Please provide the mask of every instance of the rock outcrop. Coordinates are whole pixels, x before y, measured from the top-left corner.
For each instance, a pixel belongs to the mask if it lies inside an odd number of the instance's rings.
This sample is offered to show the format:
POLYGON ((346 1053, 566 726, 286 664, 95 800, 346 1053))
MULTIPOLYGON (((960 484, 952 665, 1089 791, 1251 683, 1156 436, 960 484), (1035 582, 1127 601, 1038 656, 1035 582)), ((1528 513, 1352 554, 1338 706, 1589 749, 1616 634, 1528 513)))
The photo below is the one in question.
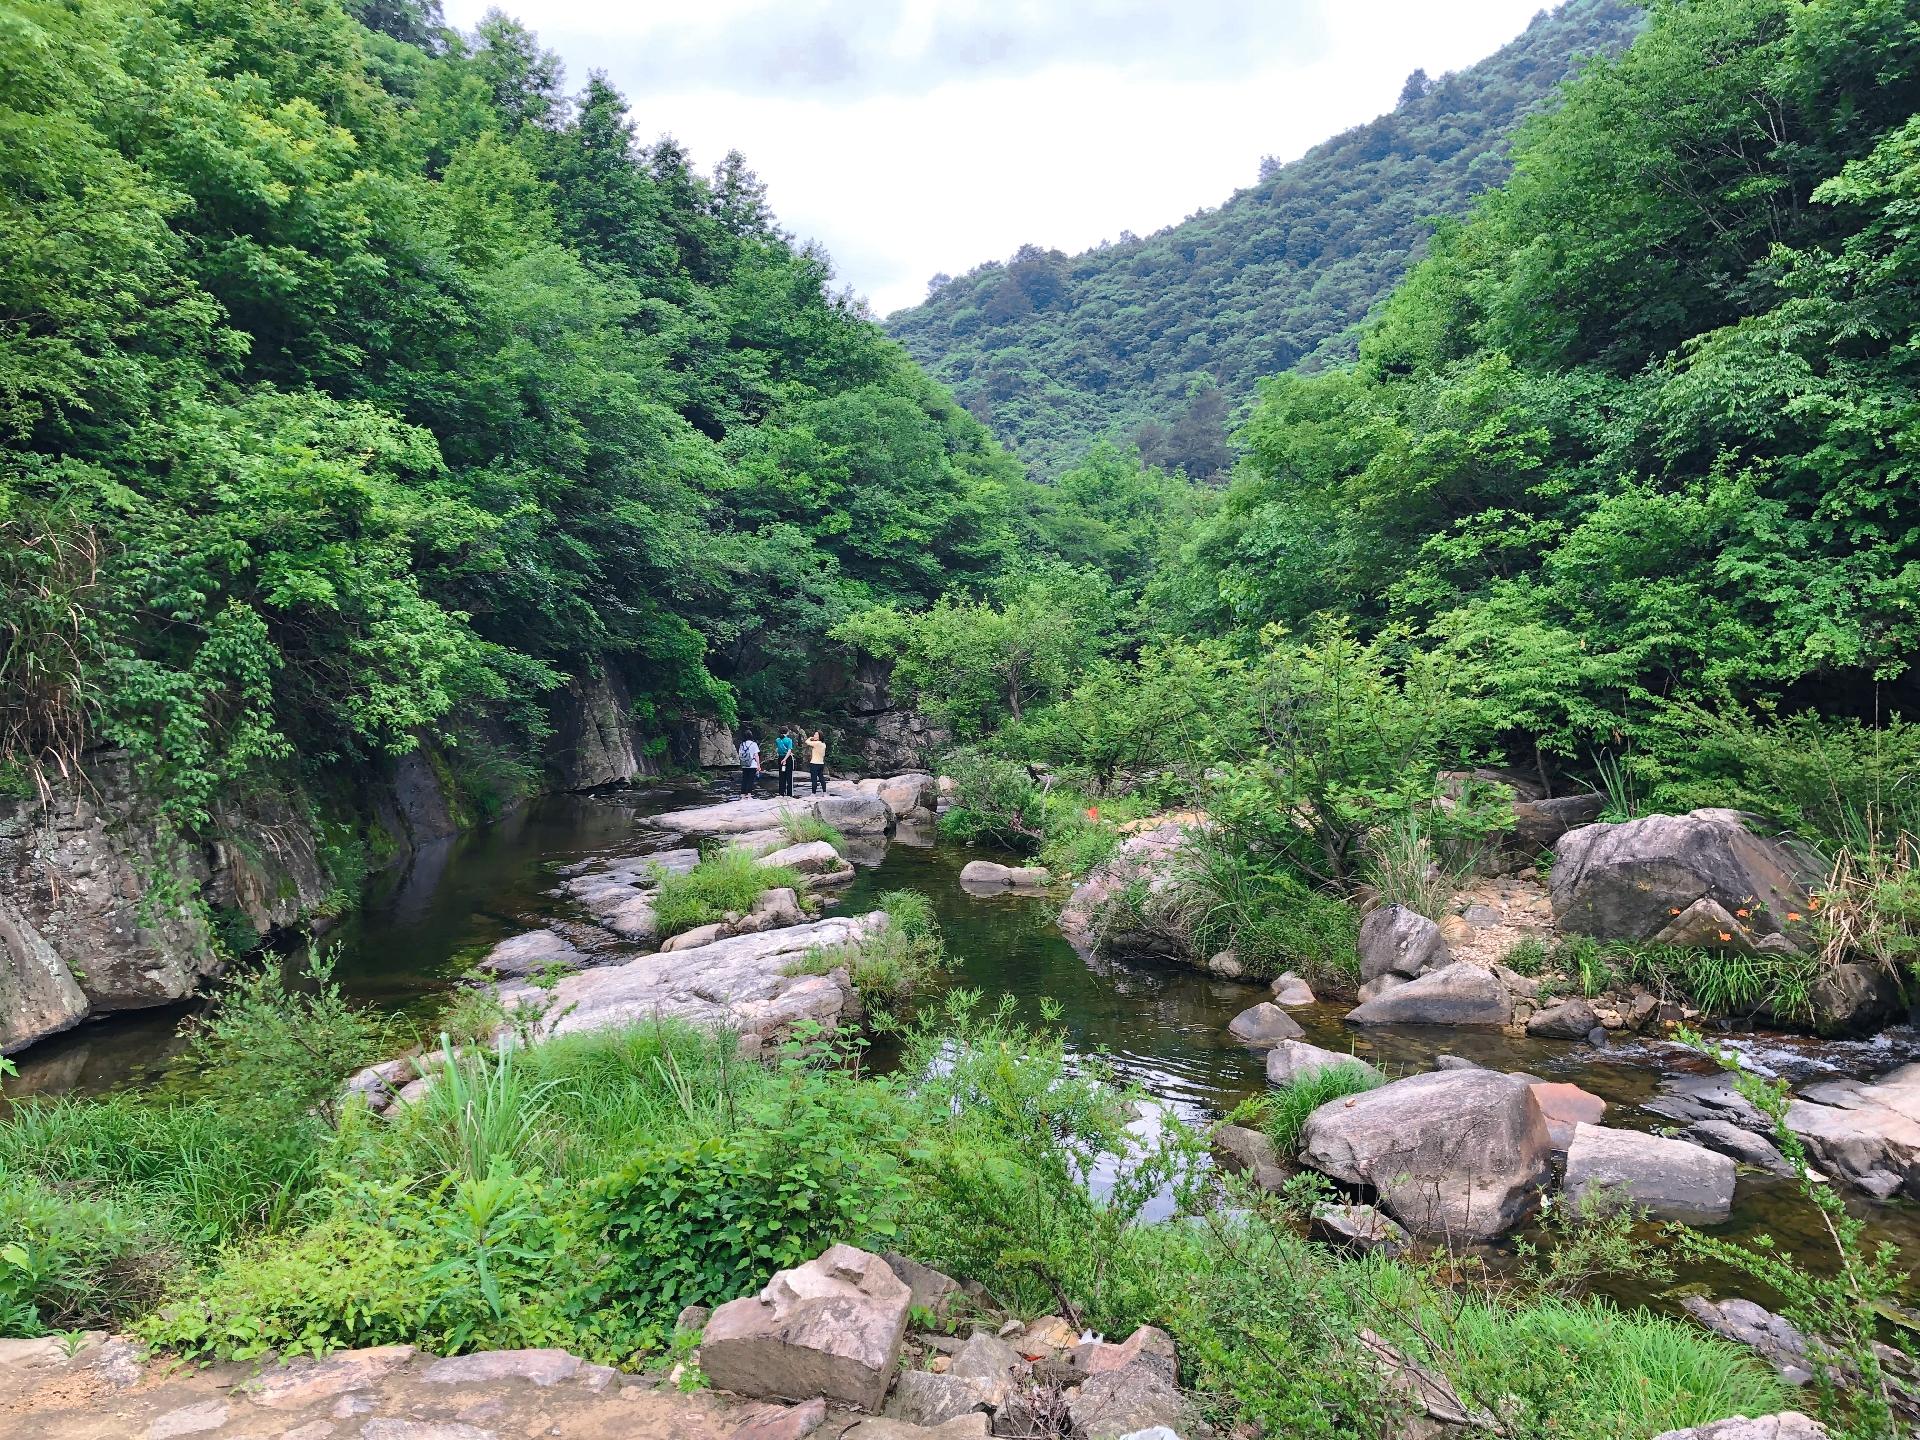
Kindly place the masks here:
POLYGON ((1127 838, 1074 888, 1058 920, 1062 931, 1079 950, 1117 955, 1168 958, 1195 964, 1191 914, 1179 887, 1176 870, 1190 831, 1185 823, 1169 820, 1127 838))
POLYGON ((1751 1419, 1741 1415, 1702 1426, 1665 1432, 1653 1440, 1828 1440, 1830 1433, 1824 1425, 1797 1411, 1788 1411, 1751 1419))
POLYGON ((4 895, 0 895, 0 1054, 10 1053, 78 1023, 88 1012, 88 1000, 63 959, 4 895))
POLYGON ((858 782, 858 789, 862 793, 874 795, 884 803, 894 821, 932 817, 937 803, 937 784, 934 776, 927 772, 907 771, 889 777, 865 779, 858 782))
POLYGON ((622 677, 612 673, 574 677, 554 695, 550 704, 552 731, 546 754, 547 780, 555 790, 587 791, 625 785, 639 776, 658 771, 646 757, 644 738, 636 735, 630 697, 622 677))
POLYGON ((1406 907, 1394 904, 1378 907, 1367 915, 1360 926, 1358 941, 1362 977, 1357 998, 1364 1002, 1448 964, 1451 956, 1436 922, 1406 907))
POLYGON ((1730 1157, 1681 1140, 1582 1123, 1577 1125, 1566 1154, 1565 1193, 1574 1206, 1589 1212, 1626 1205, 1645 1210, 1651 1217, 1700 1224, 1719 1223, 1730 1214, 1736 1179, 1736 1165, 1730 1157))
POLYGON ((846 788, 821 795, 741 799, 669 812, 652 817, 650 824, 693 840, 778 829, 788 814, 813 815, 849 836, 884 833, 893 817, 881 798, 846 788))
POLYGON ((798 1401, 820 1398, 876 1413, 881 1408, 897 1368, 911 1303, 911 1292, 881 1257, 847 1245, 835 1245, 810 1263, 777 1274, 758 1295, 734 1300, 716 1308, 703 1333, 699 1352, 702 1371, 715 1386, 747 1395, 798 1401))
POLYGON ((838 917, 719 940, 707 945, 644 956, 563 977, 549 993, 511 985, 501 991, 505 1004, 551 1005, 545 1033, 569 1033, 645 1022, 663 1016, 770 1040, 783 1037, 803 1018, 833 1027, 852 1014, 857 1001, 844 968, 821 975, 785 973, 813 952, 855 943, 887 924, 884 911, 858 917, 838 917))
POLYGON ((1373 1187, 1382 1208, 1416 1234, 1465 1243, 1487 1239, 1509 1230, 1529 1213, 1551 1173, 1551 1142, 1544 1117, 1526 1082, 1488 1070, 1451 1070, 1418 1075, 1330 1102, 1312 1113, 1302 1131, 1299 1153, 1302 1162, 1345 1184, 1373 1187))
POLYGON ((1787 945, 1788 915, 1806 913, 1809 888, 1823 877, 1817 858, 1795 841, 1760 837, 1739 811, 1703 808, 1684 815, 1654 815, 1617 824, 1595 823, 1572 830, 1560 839, 1549 884, 1556 923, 1562 931, 1608 939, 1649 940, 1753 952, 1771 937, 1787 945))
POLYGON ((1787 1123, 1806 1148, 1811 1159, 1822 1169, 1881 1199, 1903 1191, 1908 1198, 1920 1199, 1920 1063, 1905 1065, 1873 1081, 1837 1080, 1808 1085, 1787 1109, 1787 1123))

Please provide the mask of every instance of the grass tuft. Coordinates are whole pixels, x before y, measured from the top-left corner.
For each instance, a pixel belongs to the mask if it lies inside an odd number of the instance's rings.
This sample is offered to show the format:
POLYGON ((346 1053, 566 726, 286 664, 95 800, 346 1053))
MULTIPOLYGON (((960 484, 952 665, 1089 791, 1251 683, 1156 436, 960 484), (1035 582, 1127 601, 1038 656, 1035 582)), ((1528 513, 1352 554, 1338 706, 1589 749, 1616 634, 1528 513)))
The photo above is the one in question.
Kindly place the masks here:
POLYGON ((786 867, 765 867, 744 851, 728 848, 706 855, 692 870, 682 874, 662 874, 654 906, 662 939, 721 920, 729 913, 745 914, 765 890, 784 887, 800 889, 804 882, 798 872, 786 867))

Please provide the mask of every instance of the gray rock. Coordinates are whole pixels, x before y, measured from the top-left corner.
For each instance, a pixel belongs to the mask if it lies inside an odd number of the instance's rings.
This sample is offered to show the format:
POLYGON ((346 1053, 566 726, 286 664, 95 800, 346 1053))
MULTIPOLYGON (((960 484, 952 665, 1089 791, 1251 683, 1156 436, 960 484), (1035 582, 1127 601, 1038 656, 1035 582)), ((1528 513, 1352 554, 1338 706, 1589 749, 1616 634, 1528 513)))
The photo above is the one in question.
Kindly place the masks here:
POLYGON ((915 1370, 901 1374, 886 1405, 886 1415, 915 1425, 933 1427, 975 1412, 990 1412, 1005 1396, 1009 1384, 1004 1378, 997 1384, 983 1379, 915 1370))
POLYGON ((1781 932, 1789 912, 1805 912, 1808 889, 1825 874, 1813 853, 1793 841, 1763 838, 1752 831, 1739 811, 1703 808, 1684 815, 1654 815, 1618 824, 1593 823, 1570 831, 1559 842, 1549 884, 1556 923, 1562 931, 1628 940, 1653 939, 1703 899, 1716 907, 1730 929, 1706 932, 1712 946, 1751 952, 1763 936, 1781 932), (1734 937, 1726 943, 1716 940, 1719 932, 1734 937))
POLYGON ((1315 1208, 1310 1223, 1310 1232, 1314 1238, 1342 1249, 1361 1254, 1379 1253, 1389 1259, 1404 1254, 1411 1244, 1411 1237, 1403 1227, 1373 1206, 1361 1204, 1326 1204, 1315 1208))
POLYGON ((1391 1388, 1399 1392, 1430 1419, 1448 1427, 1494 1428, 1492 1415, 1477 1407, 1470 1407, 1461 1399, 1446 1377, 1416 1362, 1371 1330, 1362 1328, 1356 1337, 1370 1354, 1391 1388))
POLYGON ((12 1052, 77 1024, 89 1012, 89 1002, 67 964, 6 894, 0 894, 0 1054, 12 1052))
POLYGON ((1493 975, 1466 962, 1456 962, 1374 996, 1347 1014, 1347 1022, 1356 1025, 1441 1025, 1457 1027, 1500 1028, 1512 1020, 1512 997, 1493 975))
POLYGON ((581 952, 561 935, 550 929, 539 929, 499 942, 479 963, 479 967, 504 978, 522 978, 552 966, 577 969, 585 960, 581 952))
POLYGON ((681 1310, 676 1318, 675 1329, 677 1333, 696 1333, 703 1330, 711 1316, 711 1308, 703 1305, 688 1305, 681 1310))
POLYGON ((829 1401, 871 1411, 879 1411, 896 1369, 909 1313, 911 1292, 880 1257, 847 1245, 836 1245, 805 1265, 776 1274, 760 1294, 720 1305, 706 1326, 699 1352, 702 1371, 715 1386, 758 1397, 801 1401, 821 1396, 829 1401))
POLYGON ((1363 1002, 1402 983, 1447 965, 1451 956, 1437 924, 1430 919, 1400 905, 1385 905, 1370 912, 1361 924, 1358 941, 1361 963, 1361 998, 1363 1002))
POLYGON ((859 791, 877 796, 886 805, 894 821, 909 818, 917 813, 933 811, 937 802, 937 785, 934 776, 924 772, 906 772, 892 777, 868 779, 858 782, 859 791))
POLYGON ((1780 1176, 1792 1176, 1792 1167, 1771 1140, 1728 1120, 1704 1119, 1687 1125, 1682 1138, 1730 1157, 1738 1163, 1761 1169, 1780 1176))
POLYGON ((989 1416, 978 1412, 954 1418, 937 1427, 921 1427, 898 1419, 879 1417, 862 1420, 844 1433, 840 1440, 985 1440, 989 1435, 989 1416))
POLYGON ((1011 867, 994 862, 975 860, 962 867, 959 878, 963 887, 971 891, 988 892, 1011 889, 1044 890, 1051 884, 1051 875, 1043 866, 1011 867))
POLYGON ((1314 992, 1305 980, 1291 972, 1287 972, 1274 979, 1271 987, 1274 1004, 1288 1007, 1310 1006, 1316 1003, 1314 992))
POLYGON ((577 1357, 559 1348, 486 1351, 441 1359, 428 1366, 419 1377, 425 1383, 454 1384, 522 1378, 543 1389, 572 1378, 580 1371, 583 1362, 577 1357))
POLYGON ((892 819, 884 802, 876 796, 853 792, 766 798, 746 798, 664 813, 653 818, 652 823, 664 830, 695 839, 780 829, 788 814, 814 815, 847 835, 883 833, 892 819))
POLYGON ((1513 805, 1514 827, 1500 836, 1503 847, 1528 859, 1553 848, 1569 830, 1598 820, 1605 807, 1605 797, 1595 792, 1540 800, 1517 800, 1513 805))
POLYGON ((1685 1141, 1586 1124, 1577 1125, 1566 1156, 1565 1191, 1570 1201, 1583 1209, 1628 1203, 1645 1210, 1655 1218, 1712 1224, 1728 1218, 1735 1188, 1735 1165, 1729 1157, 1685 1141))
POLYGON ((1417 1075, 1323 1105, 1306 1120, 1299 1155, 1306 1163, 1344 1184, 1372 1186, 1383 1209, 1416 1234, 1466 1242, 1490 1238, 1510 1229, 1530 1212, 1551 1173, 1552 1149, 1546 1123, 1528 1085, 1495 1072, 1466 1069, 1417 1075))
POLYGON ((1062 933, 1080 950, 1113 955, 1168 958, 1196 965, 1203 957, 1194 953, 1193 911, 1178 882, 1178 867, 1190 833, 1186 824, 1172 820, 1126 839, 1074 888, 1058 919, 1062 933))
MULTIPOLYGON (((586 970, 562 978, 553 989, 551 1019, 543 1023, 543 1034, 571 1033, 651 1022, 656 1015, 682 1019, 698 1025, 769 1038, 784 1036, 803 1018, 834 1028, 854 999, 849 979, 841 968, 824 975, 788 975, 786 970, 817 950, 829 950, 853 944, 887 924, 884 911, 858 917, 837 916, 796 926, 727 938, 586 970)), ((500 997, 510 1008, 518 1002, 543 1003, 547 997, 536 990, 508 986, 500 997)))
POLYGON ((164 1413, 151 1422, 146 1431, 146 1440, 176 1440, 181 1437, 199 1434, 218 1429, 226 1424, 232 1412, 228 1402, 218 1399, 210 1399, 164 1413))
POLYGON ((1280 1086, 1288 1085, 1308 1072, 1336 1065, 1351 1065, 1360 1067, 1371 1075, 1380 1076, 1378 1069, 1355 1055, 1322 1048, 1303 1041, 1283 1041, 1277 1043, 1267 1056, 1266 1073, 1269 1084, 1280 1086))
POLYGON ((851 869, 832 844, 822 839, 788 845, 763 856, 756 863, 763 868, 786 867, 810 877, 840 876, 843 872, 850 876, 851 869))
MULTIPOLYGON (((1853 961, 1821 966, 1809 993, 1813 1030, 1822 1035, 1853 1035, 1871 1032, 1899 1014, 1904 1001, 1897 978, 1884 967, 1866 962, 1853 961)), ((1793 1024, 1797 1016, 1769 1016, 1775 1023, 1793 1024)), ((1764 937, 1759 948, 1765 949, 1771 937, 1764 937)))
POLYGON ((596 676, 576 676, 550 698, 552 729, 546 752, 547 779, 554 790, 587 791, 625 784, 653 768, 643 762, 644 750, 636 747, 631 697, 619 676, 609 673, 596 676))
POLYGON ((1558 1003, 1536 1012, 1528 1021, 1526 1027, 1527 1034, 1534 1037, 1573 1040, 1583 1039, 1601 1024, 1593 1006, 1583 998, 1572 998, 1558 1003))
POLYGON ((1707 1425, 1665 1432, 1653 1440, 1828 1440, 1830 1432, 1822 1425, 1801 1412, 1789 1411, 1754 1419, 1738 1416, 1707 1425))
POLYGON ((959 1282, 944 1273, 895 1252, 884 1252, 883 1258, 898 1278, 909 1286, 912 1307, 932 1313, 936 1318, 944 1318, 961 1289, 959 1282))
POLYGON ((1179 1391, 1161 1369, 1144 1361, 1093 1376, 1074 1391, 1068 1402, 1068 1414, 1073 1440, 1113 1440, 1138 1431, 1161 1427, 1177 1429, 1186 1421, 1187 1411, 1179 1391))
POLYGON ((252 1400, 270 1409, 299 1409, 321 1400, 374 1385, 413 1358, 417 1350, 410 1345, 391 1345, 336 1353, 321 1359, 295 1359, 267 1369, 253 1383, 252 1400))
POLYGON ((424 1421, 409 1419, 380 1417, 367 1420, 360 1430, 361 1440, 499 1440, 497 1432, 461 1422, 447 1421, 424 1421))
POLYGON ((977 1330, 953 1357, 949 1373, 962 1378, 994 1382, 1006 1381, 1016 1374, 1026 1372, 1027 1366, 1019 1353, 1004 1339, 977 1330))
POLYGON ((1820 1169, 1859 1188, 1884 1191, 1887 1177, 1893 1177, 1910 1198, 1920 1198, 1920 1063, 1904 1065, 1872 1082, 1842 1080, 1810 1085, 1788 1106, 1787 1122, 1820 1169))
POLYGON ((1800 1386, 1809 1382, 1813 1374, 1813 1359, 1806 1336, 1793 1323, 1753 1302, 1736 1297, 1717 1301, 1695 1295, 1682 1298, 1682 1308, 1694 1319, 1723 1338, 1751 1349, 1790 1383, 1800 1386))
POLYGON ((1305 1032, 1286 1012, 1271 1002, 1260 1002, 1237 1014, 1228 1025, 1228 1035, 1239 1043, 1259 1048, 1271 1047, 1283 1040, 1301 1040, 1305 1032))
POLYGON ((1230 1173, 1247 1173, 1261 1190, 1277 1192, 1294 1171, 1279 1156, 1271 1138, 1261 1131, 1228 1124, 1219 1124, 1210 1133, 1211 1152, 1221 1169, 1230 1173))

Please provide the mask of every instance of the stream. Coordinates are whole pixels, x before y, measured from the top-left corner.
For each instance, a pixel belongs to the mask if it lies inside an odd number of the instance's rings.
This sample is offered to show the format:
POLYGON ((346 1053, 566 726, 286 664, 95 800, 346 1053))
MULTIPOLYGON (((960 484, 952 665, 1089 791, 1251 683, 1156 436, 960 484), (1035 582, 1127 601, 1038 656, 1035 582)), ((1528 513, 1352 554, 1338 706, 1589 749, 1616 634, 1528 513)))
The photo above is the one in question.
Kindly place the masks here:
MULTIPOLYGON (((853 882, 837 894, 836 913, 862 913, 888 890, 915 890, 929 897, 956 963, 951 983, 1014 998, 1020 1018, 1038 1023, 1042 998, 1056 1003, 1073 1052, 1104 1055, 1119 1075, 1187 1119, 1205 1123, 1265 1089, 1264 1055, 1228 1041, 1224 1029, 1236 1013, 1266 996, 1265 988, 1219 980, 1182 967, 1086 960, 1062 937, 1052 921, 1058 901, 1043 896, 971 896, 959 887, 958 871, 969 859, 1008 859, 1002 854, 942 841, 927 845, 873 843, 853 882)), ((452 838, 371 881, 361 908, 325 938, 347 994, 399 1016, 427 1037, 446 990, 493 943, 532 927, 554 911, 554 867, 589 857, 635 851, 637 822, 652 814, 725 797, 716 785, 682 781, 604 797, 556 796, 540 799, 484 829, 452 838)), ((1703 1068, 1704 1062, 1665 1042, 1628 1039, 1602 1050, 1582 1043, 1507 1038, 1497 1032, 1424 1028, 1361 1032, 1343 1025, 1344 1004, 1291 1011, 1315 1044, 1355 1052, 1395 1076, 1429 1068, 1435 1055, 1447 1052, 1486 1066, 1578 1083, 1609 1102, 1608 1125, 1647 1129, 1666 1123, 1637 1109, 1666 1073, 1703 1068)), ((21 1055, 7 1096, 107 1093, 127 1089, 190 1094, 195 1083, 176 1032, 191 1006, 114 1016, 47 1040, 21 1055)), ((1825 1075, 1873 1076, 1920 1054, 1920 1035, 1899 1028, 1864 1041, 1834 1042, 1775 1034, 1737 1038, 1753 1069, 1798 1081, 1825 1075)), ((1771 1235, 1779 1247, 1821 1266, 1828 1244, 1817 1217, 1785 1180, 1742 1171, 1733 1216, 1712 1232, 1728 1239, 1771 1235)), ((1848 1203, 1867 1221, 1869 1240, 1889 1240, 1920 1261, 1920 1207, 1854 1195, 1848 1203)), ((1726 1274, 1682 1268, 1678 1283, 1729 1291, 1726 1274)), ((1641 1290, 1618 1298, 1646 1304, 1641 1290)), ((1749 1282, 1737 1291, 1764 1300, 1749 1282)))

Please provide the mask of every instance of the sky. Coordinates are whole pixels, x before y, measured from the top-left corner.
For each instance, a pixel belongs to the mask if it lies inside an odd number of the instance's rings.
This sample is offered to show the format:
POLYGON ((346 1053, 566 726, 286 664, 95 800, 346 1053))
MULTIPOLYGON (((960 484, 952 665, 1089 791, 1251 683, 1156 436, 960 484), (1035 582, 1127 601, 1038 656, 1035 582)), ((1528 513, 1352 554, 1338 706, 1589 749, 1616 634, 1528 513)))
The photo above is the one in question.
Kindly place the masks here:
POLYGON ((1146 236, 1254 182, 1263 155, 1292 160, 1316 143, 1391 108, 1408 73, 1466 68, 1522 31, 1543 0, 698 0, 445 0, 448 22, 466 29, 497 2, 564 59, 573 92, 598 68, 627 95, 641 139, 672 132, 704 168, 738 148, 764 181, 782 226, 830 252, 837 277, 884 315, 923 299, 929 278, 1008 256, 1024 242, 1076 253, 1127 231, 1146 236))

